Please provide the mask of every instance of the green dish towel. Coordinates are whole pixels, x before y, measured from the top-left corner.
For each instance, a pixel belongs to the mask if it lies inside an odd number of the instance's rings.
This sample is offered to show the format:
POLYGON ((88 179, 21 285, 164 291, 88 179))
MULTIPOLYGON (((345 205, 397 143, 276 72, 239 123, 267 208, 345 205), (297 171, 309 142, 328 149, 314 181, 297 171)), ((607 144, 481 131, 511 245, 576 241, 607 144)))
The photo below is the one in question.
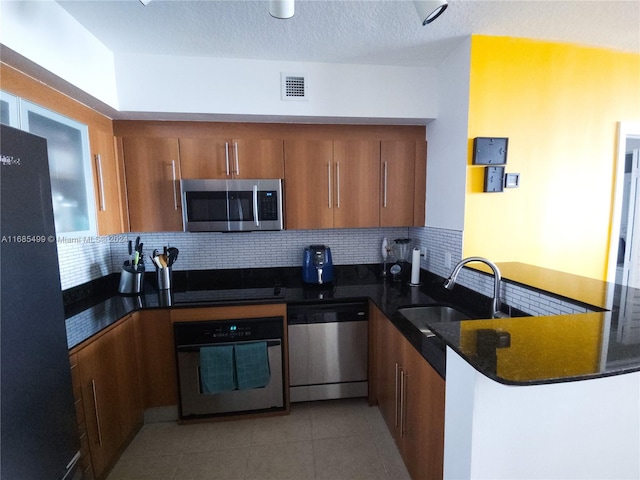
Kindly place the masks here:
POLYGON ((234 347, 230 345, 228 346, 222 346, 200 347, 200 367, 201 387, 202 393, 209 394, 214 394, 233 390, 237 388, 237 382, 235 377, 234 358, 234 347))
POLYGON ((270 382, 270 370, 267 351, 267 342, 253 342, 251 343, 235 345, 235 361, 238 389, 242 390, 265 387, 270 382))

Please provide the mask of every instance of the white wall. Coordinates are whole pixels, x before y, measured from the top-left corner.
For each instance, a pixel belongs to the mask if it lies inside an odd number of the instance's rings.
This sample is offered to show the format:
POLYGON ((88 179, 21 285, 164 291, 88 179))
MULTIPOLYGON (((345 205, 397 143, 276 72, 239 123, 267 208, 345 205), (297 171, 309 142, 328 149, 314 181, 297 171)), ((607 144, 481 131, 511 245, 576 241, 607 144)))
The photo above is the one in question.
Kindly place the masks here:
POLYGON ((114 57, 111 52, 53 0, 39 1, 0 1, 0 43, 65 80, 108 105, 114 108, 118 107, 115 77, 114 57))
POLYGON ((254 116, 317 121, 319 117, 338 121, 363 118, 364 122, 424 124, 437 114, 437 68, 307 63, 273 61, 142 55, 115 55, 101 43, 53 0, 36 1, 0 1, 0 43, 111 107, 126 112, 254 116), (310 100, 303 102, 280 100, 280 72, 306 75, 310 100))
POLYGON ((493 381, 477 372, 448 347, 447 352, 446 411, 445 416, 445 455, 444 478, 449 479, 554 479, 640 479, 640 372, 589 380, 532 386, 508 386, 493 381))
POLYGON ((437 103, 436 68, 417 68, 252 60, 142 55, 116 55, 116 71, 121 111, 216 114, 229 115, 354 118, 377 119, 409 119, 413 123, 425 123, 427 119, 435 118, 437 103), (281 100, 281 73, 305 76, 309 100, 303 101, 281 100))
POLYGON ((438 106, 437 119, 427 124, 427 134, 428 144, 426 225, 431 227, 461 231, 464 231, 464 207, 465 203, 468 135, 467 122, 468 116, 471 40, 469 36, 438 66, 438 106))

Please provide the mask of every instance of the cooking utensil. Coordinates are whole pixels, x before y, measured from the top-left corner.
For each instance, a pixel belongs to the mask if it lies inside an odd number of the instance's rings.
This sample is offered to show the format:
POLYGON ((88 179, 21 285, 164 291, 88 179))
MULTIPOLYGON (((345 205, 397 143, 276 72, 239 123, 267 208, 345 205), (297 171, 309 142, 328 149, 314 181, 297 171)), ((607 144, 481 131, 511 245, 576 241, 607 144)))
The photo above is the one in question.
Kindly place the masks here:
POLYGON ((168 260, 167 258, 167 262, 169 267, 170 267, 174 264, 177 259, 179 251, 176 247, 171 247, 167 249, 168 260))

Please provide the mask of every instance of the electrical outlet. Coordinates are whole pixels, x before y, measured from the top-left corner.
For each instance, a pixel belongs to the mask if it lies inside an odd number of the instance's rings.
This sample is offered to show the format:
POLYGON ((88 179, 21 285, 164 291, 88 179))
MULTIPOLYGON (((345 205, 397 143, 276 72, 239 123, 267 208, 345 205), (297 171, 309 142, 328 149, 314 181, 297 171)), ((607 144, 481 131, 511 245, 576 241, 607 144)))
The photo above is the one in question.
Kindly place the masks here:
POLYGON ((451 268, 451 253, 449 252, 445 252, 445 268, 451 268))
POLYGON ((426 261, 427 255, 427 247, 421 247, 421 254, 425 261, 426 261))

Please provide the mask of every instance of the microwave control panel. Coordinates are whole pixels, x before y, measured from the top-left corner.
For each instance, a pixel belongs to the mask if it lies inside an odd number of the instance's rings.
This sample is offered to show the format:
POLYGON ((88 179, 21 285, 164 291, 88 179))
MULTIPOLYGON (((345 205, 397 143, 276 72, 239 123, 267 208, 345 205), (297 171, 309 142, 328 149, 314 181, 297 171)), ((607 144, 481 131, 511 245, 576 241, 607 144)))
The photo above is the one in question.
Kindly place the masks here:
POLYGON ((259 216, 261 220, 278 220, 278 193, 275 191, 258 191, 259 209, 259 216))

